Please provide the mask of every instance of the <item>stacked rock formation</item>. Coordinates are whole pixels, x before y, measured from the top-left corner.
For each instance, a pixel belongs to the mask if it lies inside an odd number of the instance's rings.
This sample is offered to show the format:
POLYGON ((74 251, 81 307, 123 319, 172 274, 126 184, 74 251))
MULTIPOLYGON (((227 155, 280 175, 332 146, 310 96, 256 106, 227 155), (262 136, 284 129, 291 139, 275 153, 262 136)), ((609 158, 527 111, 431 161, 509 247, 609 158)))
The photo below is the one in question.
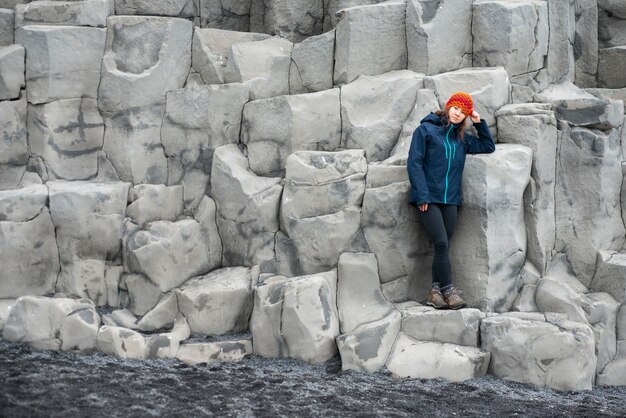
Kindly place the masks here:
POLYGON ((106 0, 50 1, 0 0, 0 265, 0 327, 3 339, 30 344, 39 349, 98 351, 127 358, 176 358, 189 363, 234 361, 252 353, 270 357, 288 356, 317 364, 339 354, 344 368, 371 372, 385 367, 397 376, 462 380, 486 374, 558 389, 590 389, 593 384, 626 386, 626 277, 624 168, 626 76, 626 10, 621 1, 603 0, 320 0, 316 2, 296 0, 106 0), (422 117, 444 105, 451 92, 468 91, 498 140, 495 154, 468 156, 463 183, 464 198, 451 252, 455 280, 472 308, 438 312, 423 305, 430 281, 431 245, 408 201, 406 162, 412 133, 422 117))

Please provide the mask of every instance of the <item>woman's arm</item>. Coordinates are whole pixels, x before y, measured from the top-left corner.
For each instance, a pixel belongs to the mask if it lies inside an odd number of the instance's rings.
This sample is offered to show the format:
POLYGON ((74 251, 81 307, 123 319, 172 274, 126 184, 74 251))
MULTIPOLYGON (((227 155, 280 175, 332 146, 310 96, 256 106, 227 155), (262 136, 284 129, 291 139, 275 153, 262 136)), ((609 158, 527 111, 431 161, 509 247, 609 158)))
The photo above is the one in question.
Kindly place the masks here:
POLYGON ((471 119, 478 134, 478 138, 471 135, 467 135, 468 151, 470 153, 491 153, 495 151, 495 145, 488 126, 485 120, 480 118, 479 114, 475 110, 470 116, 471 119))
POLYGON ((409 178, 411 185, 411 194, 415 202, 419 206, 426 203, 430 203, 429 192, 424 171, 423 164, 426 148, 425 128, 420 126, 414 131, 409 152, 407 163, 407 167, 409 178))

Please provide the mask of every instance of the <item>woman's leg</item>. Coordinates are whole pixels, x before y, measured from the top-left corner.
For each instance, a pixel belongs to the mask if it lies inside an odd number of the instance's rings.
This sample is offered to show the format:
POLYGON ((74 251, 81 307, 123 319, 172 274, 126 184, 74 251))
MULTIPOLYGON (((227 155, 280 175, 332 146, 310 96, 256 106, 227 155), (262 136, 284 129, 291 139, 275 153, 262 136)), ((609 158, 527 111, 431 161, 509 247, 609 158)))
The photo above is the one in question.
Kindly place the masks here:
POLYGON ((433 276, 433 284, 438 282, 440 287, 444 287, 451 284, 451 270, 448 252, 449 243, 447 230, 441 208, 444 205, 433 204, 429 204, 426 212, 418 211, 421 222, 430 238, 433 242, 435 249, 432 268, 433 276))
MULTIPOLYGON (((441 212, 443 221, 445 228, 448 241, 448 251, 449 249, 449 243, 453 235, 456 224, 457 218, 457 211, 458 207, 455 205, 440 205, 439 208, 441 212)), ((445 287, 450 287, 452 284, 452 278, 450 273, 450 281, 446 284, 441 283, 441 288, 444 293, 448 289, 445 287)))

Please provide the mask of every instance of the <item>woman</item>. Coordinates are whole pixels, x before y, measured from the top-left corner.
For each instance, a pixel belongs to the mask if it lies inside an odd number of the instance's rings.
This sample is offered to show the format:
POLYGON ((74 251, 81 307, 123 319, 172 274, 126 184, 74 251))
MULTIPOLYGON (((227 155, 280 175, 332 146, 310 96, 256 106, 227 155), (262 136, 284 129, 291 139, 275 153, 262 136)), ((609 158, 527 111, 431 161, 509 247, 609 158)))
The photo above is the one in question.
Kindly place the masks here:
POLYGON ((418 211, 421 222, 434 244, 435 249, 432 270, 432 287, 429 293, 427 304, 439 309, 444 308, 458 309, 466 305, 452 283, 451 268, 448 252, 449 244, 457 220, 457 208, 462 204, 461 187, 461 180, 467 153, 491 153, 496 149, 487 124, 473 108, 473 100, 469 94, 462 92, 456 92, 449 98, 444 110, 431 113, 423 119, 413 134, 407 165, 411 188, 409 201, 418 207, 418 211), (465 132, 466 123, 468 118, 472 121, 478 133, 478 138, 465 132))

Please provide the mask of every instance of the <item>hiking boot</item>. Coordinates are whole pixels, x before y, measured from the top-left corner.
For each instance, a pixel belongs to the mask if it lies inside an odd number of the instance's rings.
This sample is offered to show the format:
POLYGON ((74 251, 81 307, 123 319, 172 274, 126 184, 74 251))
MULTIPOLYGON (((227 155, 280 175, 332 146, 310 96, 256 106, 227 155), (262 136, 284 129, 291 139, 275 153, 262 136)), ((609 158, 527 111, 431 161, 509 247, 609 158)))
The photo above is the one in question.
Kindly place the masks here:
POLYGON ((431 289, 429 293, 428 299, 426 304, 431 306, 437 309, 447 308, 448 305, 444 299, 440 289, 437 287, 431 289))
POLYGON ((458 291, 453 287, 451 287, 443 293, 443 297, 448 308, 453 309, 459 309, 465 306, 465 302, 460 296, 458 291))

